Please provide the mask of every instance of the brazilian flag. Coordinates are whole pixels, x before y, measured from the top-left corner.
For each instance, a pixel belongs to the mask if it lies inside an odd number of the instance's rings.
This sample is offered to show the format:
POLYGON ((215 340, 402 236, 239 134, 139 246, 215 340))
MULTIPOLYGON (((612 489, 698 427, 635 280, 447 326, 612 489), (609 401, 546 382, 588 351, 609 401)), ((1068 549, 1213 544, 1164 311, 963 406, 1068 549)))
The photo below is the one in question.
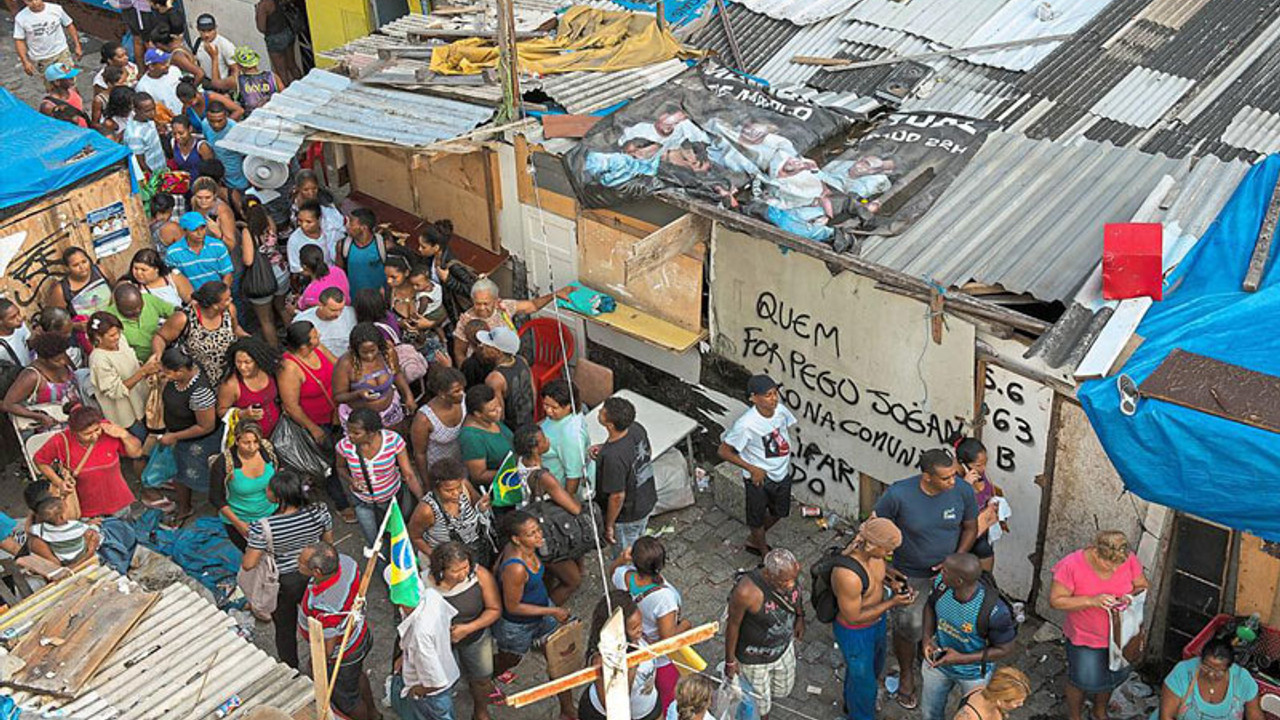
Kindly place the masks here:
POLYGON ((492 506, 497 507, 514 507, 520 503, 523 495, 521 478, 518 469, 518 462, 513 453, 509 452, 497 471, 492 482, 492 506))
POLYGON ((390 506, 386 529, 390 539, 390 576, 389 580, 390 598, 393 604, 404 607, 413 608, 419 604, 420 596, 416 552, 410 540, 404 520, 397 503, 393 501, 390 506))

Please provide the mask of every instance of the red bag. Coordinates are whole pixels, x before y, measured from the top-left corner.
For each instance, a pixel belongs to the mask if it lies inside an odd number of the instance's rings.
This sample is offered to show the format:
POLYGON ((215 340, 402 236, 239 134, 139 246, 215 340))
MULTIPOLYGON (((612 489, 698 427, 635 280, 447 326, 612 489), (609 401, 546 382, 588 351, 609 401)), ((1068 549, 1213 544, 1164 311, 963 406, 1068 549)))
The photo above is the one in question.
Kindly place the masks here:
POLYGON ((1104 229, 1104 243, 1102 267, 1103 298, 1107 300, 1118 300, 1137 297, 1150 297, 1157 301, 1162 299, 1163 264, 1162 259, 1162 225, 1158 223, 1107 223, 1104 229))

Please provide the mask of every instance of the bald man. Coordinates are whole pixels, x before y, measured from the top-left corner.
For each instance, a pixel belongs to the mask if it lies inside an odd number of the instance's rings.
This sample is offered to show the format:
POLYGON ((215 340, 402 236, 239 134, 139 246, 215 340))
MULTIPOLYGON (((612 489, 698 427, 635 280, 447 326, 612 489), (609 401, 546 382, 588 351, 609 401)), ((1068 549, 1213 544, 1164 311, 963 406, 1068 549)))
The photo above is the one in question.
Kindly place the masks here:
POLYGON ((140 363, 146 363, 152 359, 152 339, 159 327, 175 310, 174 306, 150 293, 144 293, 136 286, 127 282, 120 282, 113 291, 113 301, 103 310, 114 315, 121 321, 123 328, 122 333, 127 343, 135 352, 140 363))
POLYGON ((1012 610, 999 596, 996 587, 984 578, 978 558, 970 553, 954 553, 944 560, 940 574, 934 581, 934 589, 924 605, 923 635, 925 639, 922 678, 921 708, 924 720, 943 720, 949 695, 957 685, 963 696, 986 685, 997 661, 1004 658, 1012 651, 1017 629, 1012 610))

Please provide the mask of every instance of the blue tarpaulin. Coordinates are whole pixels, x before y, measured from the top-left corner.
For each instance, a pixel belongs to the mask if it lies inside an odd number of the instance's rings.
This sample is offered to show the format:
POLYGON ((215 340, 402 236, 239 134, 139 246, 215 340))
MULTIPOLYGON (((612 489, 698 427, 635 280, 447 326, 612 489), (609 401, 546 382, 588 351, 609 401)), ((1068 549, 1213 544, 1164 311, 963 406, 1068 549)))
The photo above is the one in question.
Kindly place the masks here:
POLYGON ((237 573, 241 564, 242 554, 228 539, 221 520, 216 516, 199 518, 186 527, 175 529, 161 527, 162 512, 152 509, 143 513, 133 524, 138 543, 166 556, 213 593, 220 608, 243 606, 243 598, 231 603, 227 600, 235 593, 237 573))
POLYGON ((43 115, 16 98, 6 89, 0 87, 0 146, 3 150, 0 175, 0 210, 41 198, 128 158, 129 150, 97 132, 43 115))
MULTIPOLYGON (((1133 417, 1121 414, 1115 377, 1083 383, 1078 394, 1091 423, 1127 488, 1142 498, 1275 541, 1280 541, 1280 434, 1150 398, 1142 398, 1133 417)), ((1280 335, 1273 330, 1280 315, 1280 268, 1274 249, 1260 289, 1254 293, 1243 292, 1242 284, 1269 201, 1280 174, 1280 156, 1272 155, 1252 168, 1216 220, 1166 282, 1165 299, 1154 304, 1136 331, 1145 340, 1121 370, 1140 385, 1175 348, 1280 378, 1280 335)))

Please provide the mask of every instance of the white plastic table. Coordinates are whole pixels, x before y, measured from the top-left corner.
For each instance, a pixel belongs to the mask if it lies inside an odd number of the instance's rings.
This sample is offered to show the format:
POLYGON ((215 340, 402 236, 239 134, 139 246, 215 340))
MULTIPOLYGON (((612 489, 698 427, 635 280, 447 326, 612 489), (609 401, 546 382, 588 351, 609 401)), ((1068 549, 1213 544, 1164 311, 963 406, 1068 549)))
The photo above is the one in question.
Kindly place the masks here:
MULTIPOLYGON (((629 390, 620 390, 612 396, 628 400, 635 406, 637 420, 647 431, 651 446, 651 456, 654 460, 684 440, 690 480, 694 477, 693 434, 699 427, 695 420, 661 404, 629 390)), ((602 402, 587 414, 588 435, 592 444, 604 443, 607 439, 607 432, 598 420, 602 402)))

